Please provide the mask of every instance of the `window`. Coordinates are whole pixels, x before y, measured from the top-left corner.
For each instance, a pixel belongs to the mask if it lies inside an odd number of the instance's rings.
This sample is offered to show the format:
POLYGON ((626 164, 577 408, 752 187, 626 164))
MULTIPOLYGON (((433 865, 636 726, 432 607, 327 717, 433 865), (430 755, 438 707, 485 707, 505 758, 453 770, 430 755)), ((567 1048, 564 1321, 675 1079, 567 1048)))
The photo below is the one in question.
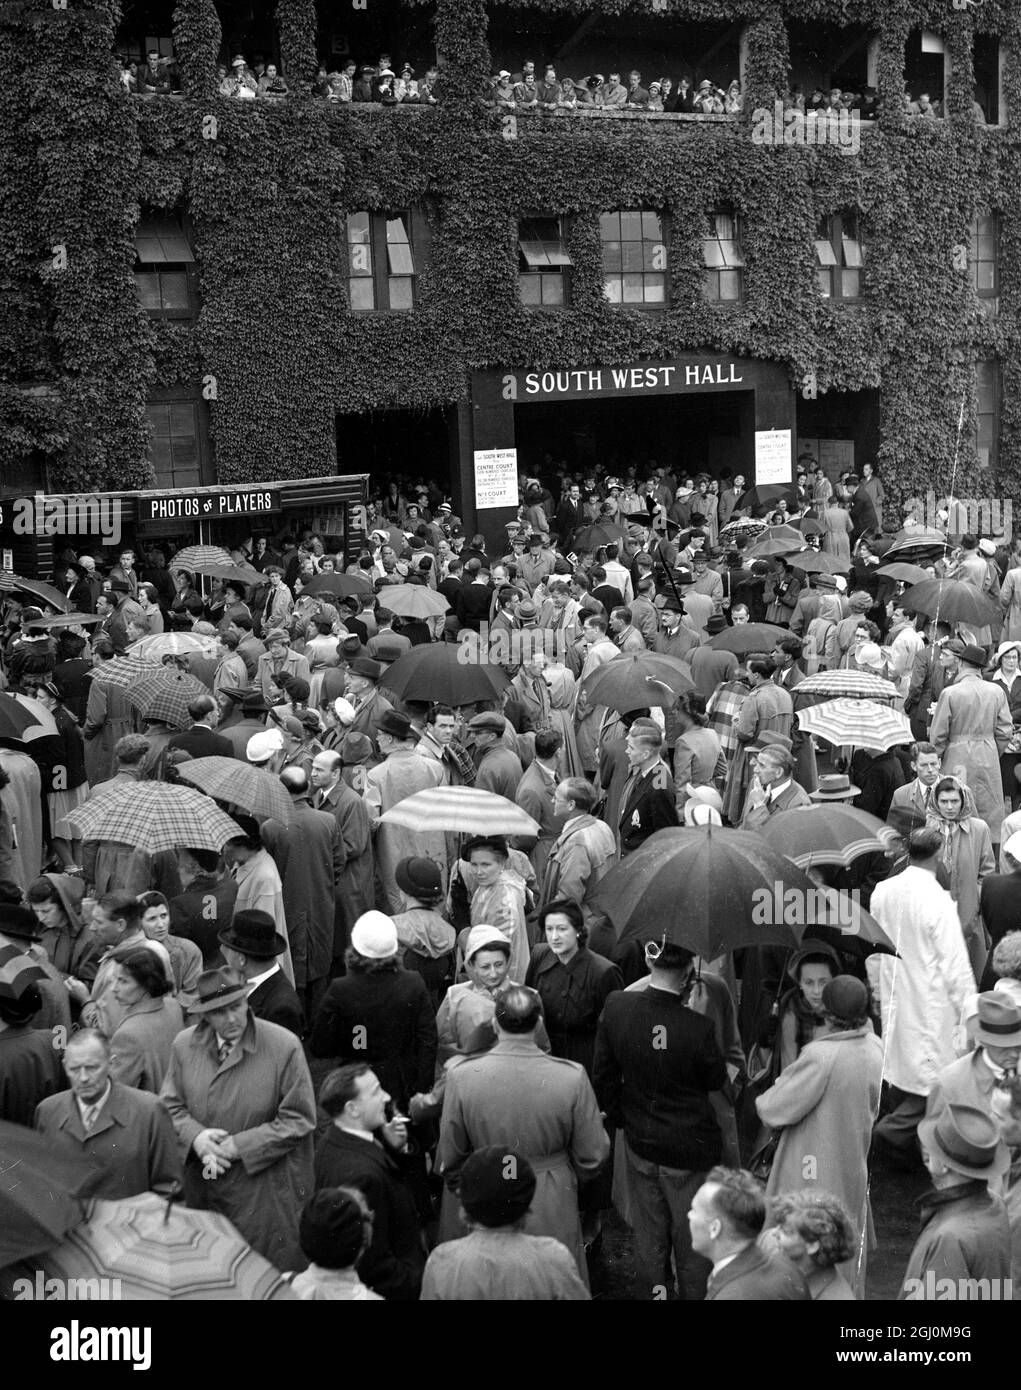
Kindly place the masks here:
POLYGON ((999 452, 999 411, 1000 379, 999 364, 994 358, 978 361, 976 368, 977 420, 977 457, 979 466, 983 468, 997 468, 999 452))
POLYGON ((995 213, 978 214, 971 224, 968 266, 972 285, 985 310, 993 317, 997 313, 999 289, 999 219, 995 213))
POLYGON ((531 307, 563 307, 569 301, 569 271, 573 263, 566 249, 564 231, 564 219, 555 217, 523 218, 519 223, 519 289, 522 304, 531 307))
POLYGON ((141 219, 135 229, 136 262, 135 281, 142 307, 152 314, 168 318, 191 318, 196 314, 197 300, 194 266, 195 260, 188 238, 179 221, 174 218, 162 217, 141 219))
POLYGON ((198 403, 191 401, 151 403, 145 408, 150 431, 150 459, 154 467, 157 485, 168 488, 186 488, 202 484, 200 457, 200 413, 198 403))
POLYGON ((1003 118, 1001 95, 1001 74, 1003 58, 999 37, 989 34, 975 34, 973 46, 974 96, 973 112, 979 124, 999 125, 1003 118))
POLYGON ((815 243, 818 284, 823 297, 852 301, 861 298, 861 276, 864 258, 857 214, 852 211, 837 215, 822 218, 818 225, 815 243))
POLYGON ((738 219, 731 209, 719 209, 712 213, 710 221, 710 235, 703 240, 703 258, 705 269, 703 285, 706 298, 713 302, 730 302, 742 299, 745 260, 740 245, 740 229, 738 219))
POLYGON ((416 271, 412 237, 411 213, 380 213, 358 212, 347 216, 348 281, 350 308, 355 311, 389 310, 406 311, 414 308, 416 271))
POLYGON ((659 213, 652 211, 621 211, 600 214, 600 229, 605 296, 610 303, 617 305, 637 305, 655 308, 665 307, 667 300, 667 251, 664 235, 664 220, 659 213))

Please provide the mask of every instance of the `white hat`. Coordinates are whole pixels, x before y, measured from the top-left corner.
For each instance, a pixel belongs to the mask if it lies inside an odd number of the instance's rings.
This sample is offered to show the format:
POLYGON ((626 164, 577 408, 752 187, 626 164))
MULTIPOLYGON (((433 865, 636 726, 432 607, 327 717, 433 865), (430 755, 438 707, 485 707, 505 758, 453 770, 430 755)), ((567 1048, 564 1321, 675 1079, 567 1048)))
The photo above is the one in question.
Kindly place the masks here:
POLYGON ((250 763, 259 764, 268 762, 274 754, 285 747, 282 733, 277 727, 257 733, 250 738, 246 746, 246 758, 250 763))
POLYGON ((685 791, 690 801, 699 804, 710 806, 722 814, 723 806, 723 799, 715 788, 705 785, 695 786, 689 782, 685 787, 685 791))
POLYGON ((876 643, 868 642, 863 645, 856 657, 858 665, 879 669, 885 664, 882 650, 876 643))
POLYGON ((351 947, 360 955, 370 959, 386 959, 396 954, 399 946, 397 931, 391 918, 376 910, 371 910, 358 918, 353 927, 350 940, 351 947))
POLYGON ((498 74, 498 79, 509 79, 512 75, 509 71, 505 70, 501 70, 498 74))
POLYGON ((469 963, 477 952, 488 947, 498 946, 510 948, 510 941, 506 934, 496 927, 486 924, 480 924, 471 928, 466 939, 464 949, 464 960, 469 963))
POLYGON ((80 555, 78 563, 84 568, 90 570, 95 570, 96 562, 94 558, 90 555, 80 555))
POLYGON ((847 592, 848 582, 846 577, 838 575, 839 576, 834 576, 836 588, 838 592, 843 593, 847 592))
POLYGON ((991 558, 995 556, 996 552, 996 545, 991 539, 983 538, 978 541, 978 549, 984 555, 991 558))
POLYGON ((1006 855, 1021 866, 1021 829, 1011 834, 1007 840, 1001 845, 1001 853, 1006 855))
POLYGON ((334 702, 334 709, 338 719, 341 723, 347 726, 353 724, 356 714, 354 706, 344 697, 337 697, 334 702))
POLYGON ((722 826, 722 818, 719 811, 713 806, 698 802, 690 802, 685 805, 684 812, 684 823, 686 827, 698 827, 710 825, 722 826))

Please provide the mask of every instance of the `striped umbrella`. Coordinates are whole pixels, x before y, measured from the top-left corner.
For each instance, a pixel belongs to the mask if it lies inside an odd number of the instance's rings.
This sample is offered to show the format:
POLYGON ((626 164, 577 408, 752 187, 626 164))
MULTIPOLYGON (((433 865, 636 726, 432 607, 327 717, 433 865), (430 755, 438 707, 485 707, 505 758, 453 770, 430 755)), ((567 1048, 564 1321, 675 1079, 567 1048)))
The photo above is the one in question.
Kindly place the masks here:
POLYGON ((125 654, 121 654, 107 661, 95 665, 92 674, 93 683, 115 685, 127 689, 135 684, 144 677, 159 672, 163 668, 155 661, 125 654))
POLYGON ((215 656, 217 648, 217 638, 209 636, 198 636, 190 632, 176 632, 172 631, 150 635, 142 638, 127 649, 126 655, 158 663, 164 655, 182 655, 197 653, 207 657, 215 656))
POLYGON ((914 738, 908 718, 902 713, 879 704, 872 700, 842 698, 797 711, 798 724, 804 732, 826 740, 836 746, 848 746, 885 751, 900 744, 910 744, 914 738))
POLYGON ((196 698, 209 695, 209 689, 193 675, 171 668, 162 668, 125 690, 126 699, 143 719, 155 720, 185 728, 192 722, 187 705, 196 698))
POLYGON ((196 566, 213 563, 231 565, 235 564, 229 551, 222 547, 203 544, 199 544, 186 547, 174 555, 169 563, 169 568, 173 570, 186 570, 192 573, 196 566))
POLYGON ((426 789, 405 798, 381 816, 381 823, 392 824, 419 833, 439 830, 479 835, 509 835, 536 836, 539 830, 537 822, 512 802, 502 796, 476 788, 447 786, 426 789))
POLYGON ((405 584, 388 586, 385 595, 385 606, 394 613, 404 617, 424 619, 445 615, 449 610, 450 606, 445 597, 425 585, 405 584))
POLYGON ((808 677, 792 688, 791 692, 795 699, 804 696, 822 696, 827 699, 852 698, 882 700, 895 698, 898 692, 894 683, 867 672, 844 669, 834 669, 820 672, 808 677))
POLYGON ((46 978, 46 972, 29 956, 25 954, 15 945, 8 945, 0 948, 0 997, 14 1003, 29 985, 46 978))
POLYGON ((191 760, 181 765, 178 770, 179 776, 217 800, 236 806, 252 815, 271 818, 288 825, 294 820, 293 803, 277 777, 260 768, 230 757, 208 756, 191 760))
POLYGON ((876 817, 840 802, 783 811, 770 817, 759 831, 764 839, 802 868, 825 864, 846 867, 865 854, 886 852, 897 833, 876 817))
POLYGON ((67 816, 82 840, 116 841, 152 853, 184 847, 203 848, 219 852, 227 841, 242 834, 242 829, 220 809, 211 798, 193 788, 154 781, 117 788, 75 808, 67 816))
POLYGON ((117 1298, 146 1301, 249 1301, 291 1300, 294 1296, 278 1270, 247 1244, 225 1215, 172 1204, 158 1193, 146 1192, 123 1200, 92 1200, 86 1208, 86 1219, 55 1246, 34 1260, 47 1277, 60 1278, 65 1288, 69 1279, 94 1281, 100 1289, 115 1287, 117 1298))

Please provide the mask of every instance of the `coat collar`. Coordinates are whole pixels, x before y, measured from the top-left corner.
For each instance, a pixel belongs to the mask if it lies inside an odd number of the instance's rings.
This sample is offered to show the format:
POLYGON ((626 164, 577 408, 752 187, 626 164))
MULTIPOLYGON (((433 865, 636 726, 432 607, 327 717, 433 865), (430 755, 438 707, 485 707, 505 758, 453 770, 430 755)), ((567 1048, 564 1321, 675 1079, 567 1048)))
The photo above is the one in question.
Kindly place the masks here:
POLYGON ((962 1184, 946 1189, 930 1189, 915 1201, 920 1211, 921 1226, 924 1227, 941 1209, 970 1198, 987 1196, 989 1191, 988 1184, 984 1179, 973 1179, 962 1184))

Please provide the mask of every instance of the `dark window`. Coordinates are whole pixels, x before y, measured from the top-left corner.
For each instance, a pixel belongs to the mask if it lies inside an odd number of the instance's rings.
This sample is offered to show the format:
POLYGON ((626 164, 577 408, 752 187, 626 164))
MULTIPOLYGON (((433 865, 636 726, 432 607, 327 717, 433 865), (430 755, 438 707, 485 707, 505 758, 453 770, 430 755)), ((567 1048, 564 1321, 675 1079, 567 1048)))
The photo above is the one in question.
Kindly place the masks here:
POLYGON ((976 216, 971 225, 969 253, 969 271, 972 284, 986 312, 995 317, 998 310, 999 282, 999 217, 994 213, 984 213, 976 216))
POLYGON ((134 271, 136 287, 142 306, 153 315, 169 318, 192 318, 197 310, 197 290, 195 272, 195 259, 187 236, 179 220, 168 216, 141 219, 135 229, 136 262, 134 271))
POLYGON ((1000 374, 999 363, 994 359, 979 360, 976 367, 977 423, 977 459, 980 467, 996 469, 999 460, 1000 408, 1000 374))
POLYGON ((347 220, 348 276, 350 308, 355 311, 389 310, 404 311, 414 309, 416 272, 411 213, 379 213, 359 212, 349 214, 347 220))
POLYGON ((706 298, 713 302, 729 302, 742 300, 744 291, 744 271, 745 261, 741 247, 739 219, 731 209, 722 208, 714 211, 710 217, 710 233, 703 241, 703 261, 705 266, 703 287, 706 298))
POLYGON ((150 459, 155 470, 157 486, 169 488, 185 488, 198 486, 203 482, 201 464, 201 428, 200 407, 193 401, 151 403, 145 408, 150 431, 150 459))
POLYGON ((818 224, 815 243, 818 286, 823 297, 851 301, 861 299, 861 278, 864 256, 858 216, 854 211, 840 214, 822 218, 818 224))
POLYGON ((668 255, 665 234, 665 219, 656 211, 616 211, 600 214, 600 229, 605 297, 613 305, 634 305, 652 308, 665 308, 668 299, 667 288, 668 255))
POLYGON ((975 116, 978 123, 999 124, 1003 119, 1001 104, 1001 53, 999 37, 991 34, 976 34, 974 38, 973 55, 975 116))
POLYGON ((519 264, 519 290, 522 304, 531 307, 564 307, 569 301, 569 278, 572 261, 566 249, 564 219, 557 217, 522 218, 518 230, 519 264))

